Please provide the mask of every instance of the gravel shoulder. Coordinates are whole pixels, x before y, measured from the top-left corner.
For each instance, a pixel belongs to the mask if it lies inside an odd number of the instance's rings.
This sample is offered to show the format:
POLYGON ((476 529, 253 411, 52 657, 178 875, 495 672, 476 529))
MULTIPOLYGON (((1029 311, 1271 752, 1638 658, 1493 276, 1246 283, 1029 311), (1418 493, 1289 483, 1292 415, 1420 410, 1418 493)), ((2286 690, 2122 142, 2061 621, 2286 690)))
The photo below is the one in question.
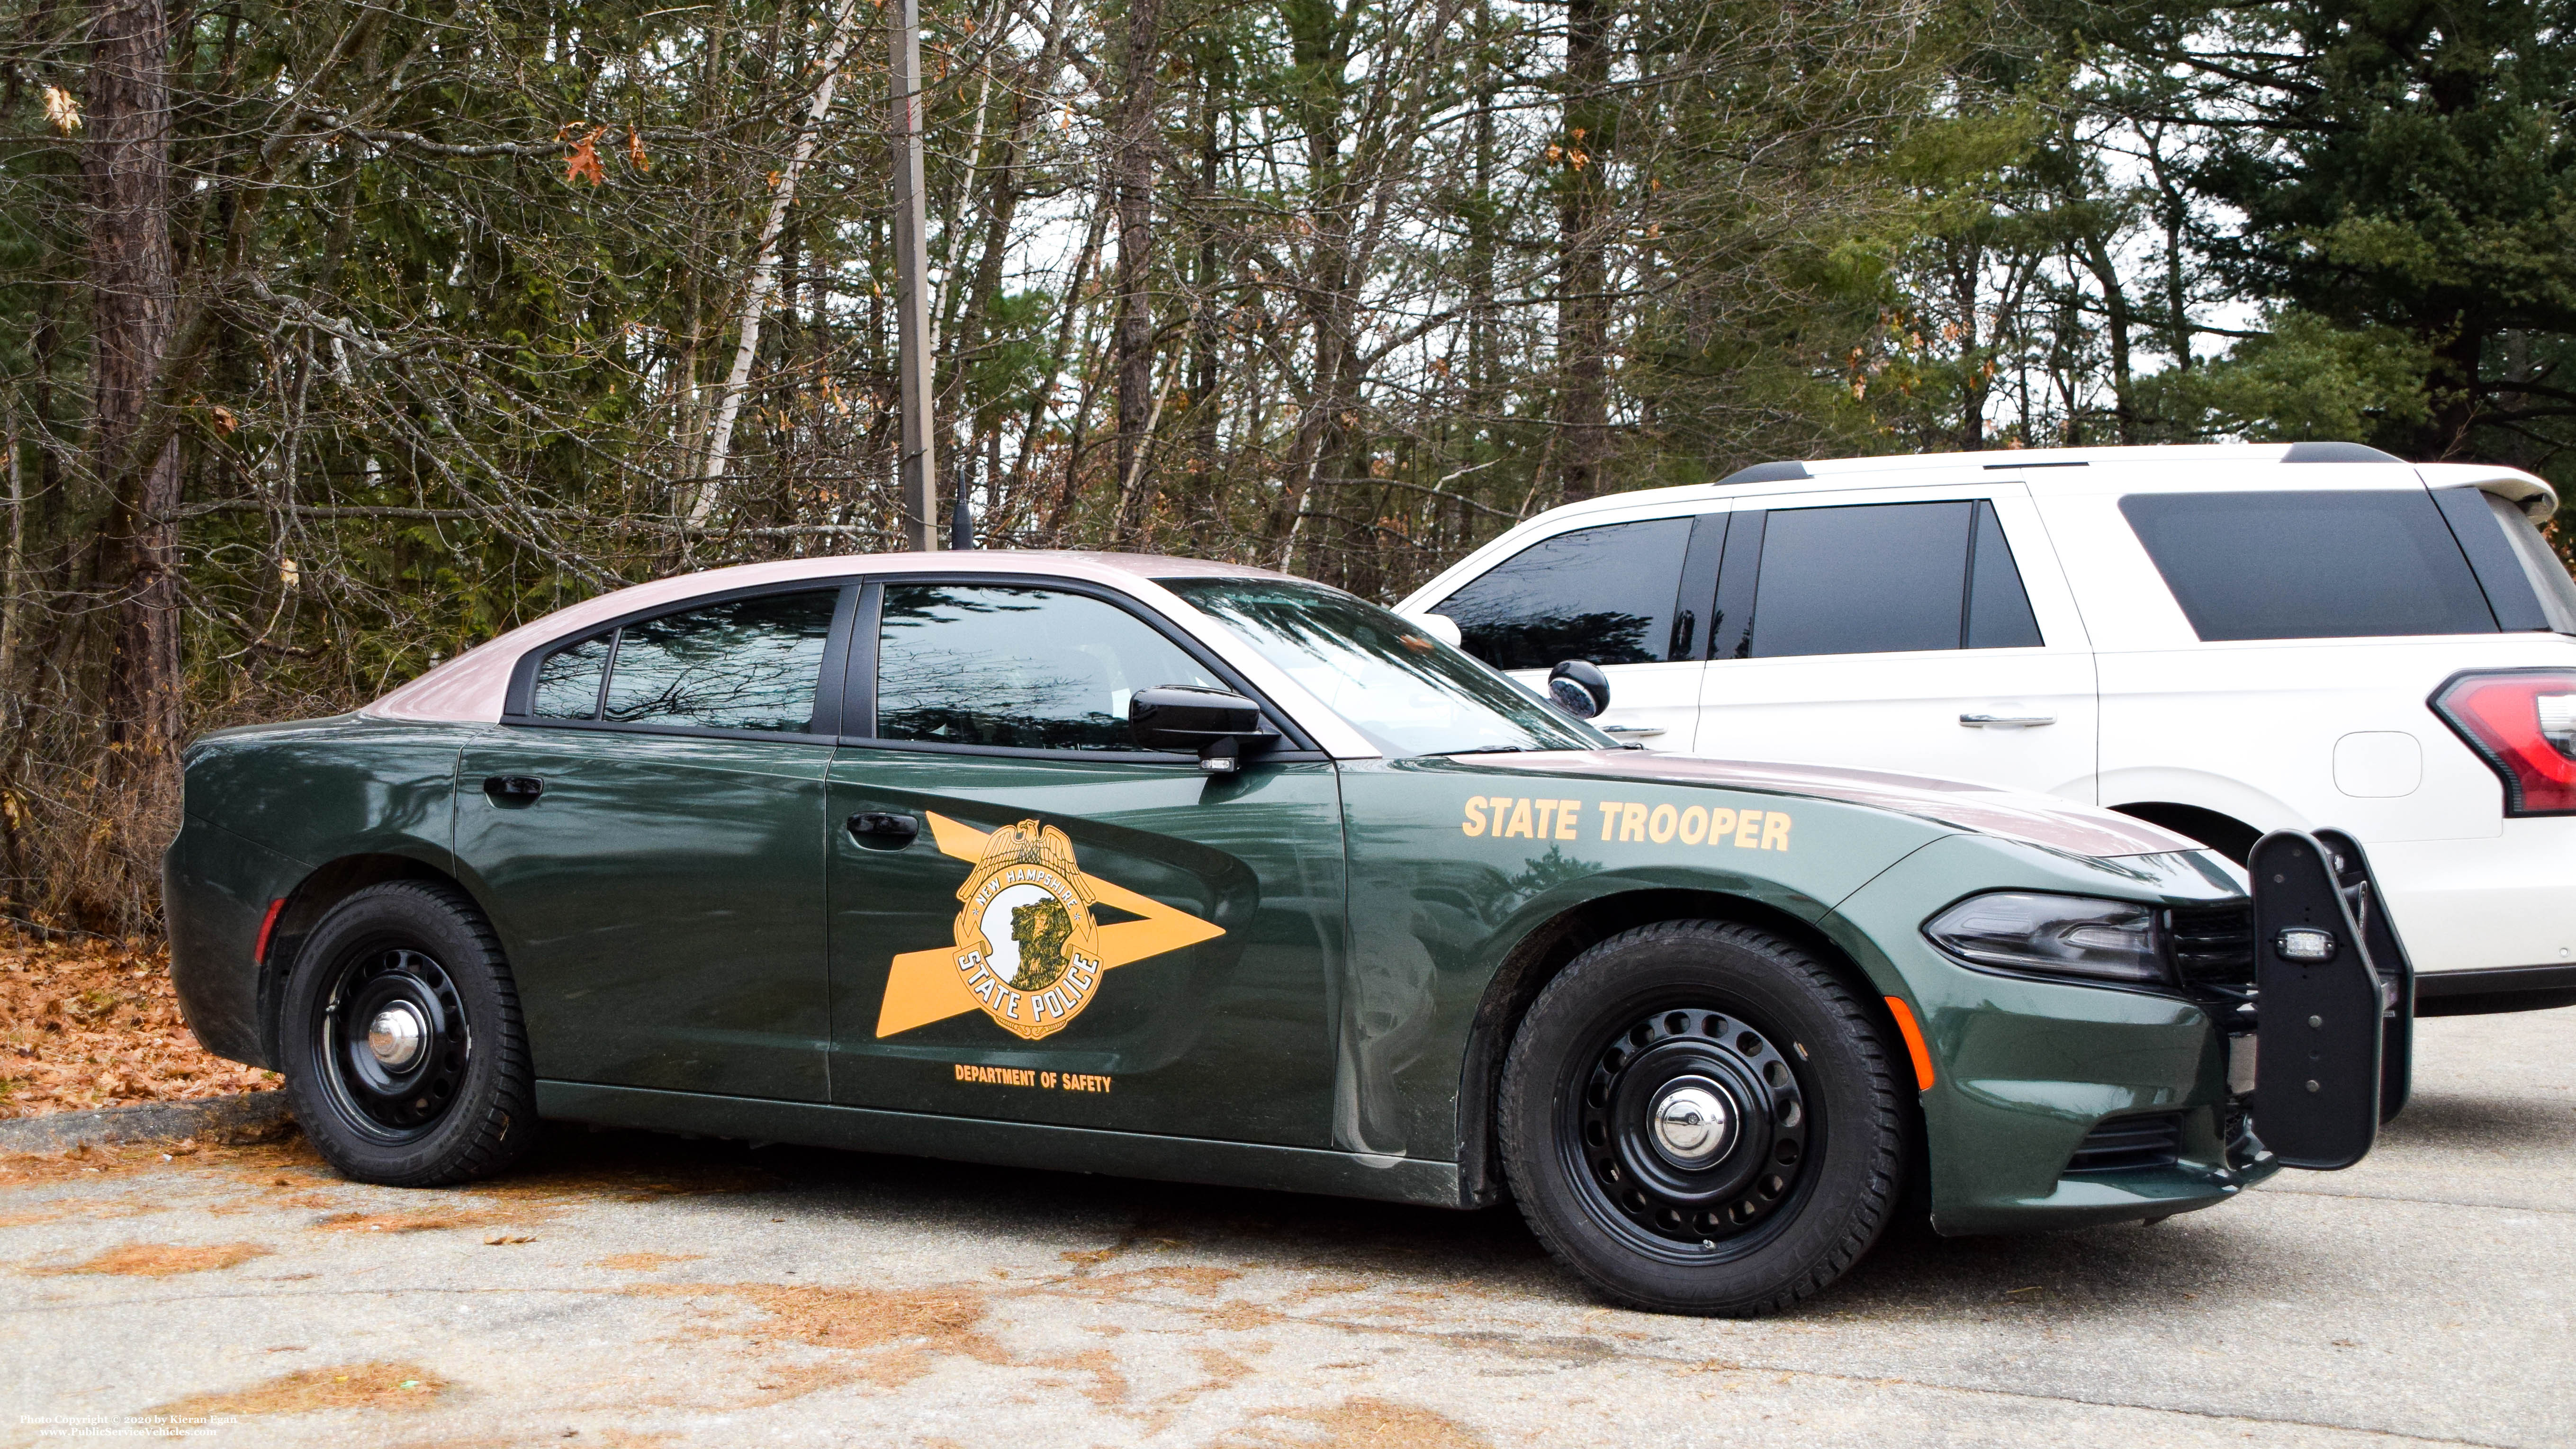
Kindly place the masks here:
POLYGON ((2576 1010, 2426 1022, 2417 1102, 2363 1166, 2339 1175, 2286 1174, 2238 1203, 2158 1224, 2015 1239, 1893 1240, 1802 1314, 1753 1324, 1658 1317, 1598 1307, 1548 1262, 1509 1210, 1475 1214, 629 1134, 558 1131, 527 1170, 475 1190, 403 1192, 342 1183, 298 1141, 244 1147, 132 1145, 0 1160, 0 1444, 34 1444, 65 1419, 172 1415, 216 1445, 893 1444, 1496 1446, 1577 1442, 1648 1445, 2386 1444, 2565 1445, 2576 1410, 2576 1010))

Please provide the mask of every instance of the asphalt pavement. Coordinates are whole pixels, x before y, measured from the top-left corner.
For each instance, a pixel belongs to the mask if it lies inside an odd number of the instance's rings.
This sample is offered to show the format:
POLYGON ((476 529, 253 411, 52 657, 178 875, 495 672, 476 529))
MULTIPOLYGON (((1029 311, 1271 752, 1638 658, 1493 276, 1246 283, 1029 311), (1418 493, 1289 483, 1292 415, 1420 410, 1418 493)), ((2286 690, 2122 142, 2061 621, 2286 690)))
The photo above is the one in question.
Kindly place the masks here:
POLYGON ((2015 1239, 1893 1240, 1802 1313, 1762 1322, 1701 1321, 1600 1308, 1546 1258, 1510 1209, 1474 1214, 621 1133, 558 1130, 527 1168, 473 1191, 399 1191, 343 1183, 297 1142, 250 1148, 109 1148, 71 1159, 17 1159, 0 1173, 0 1446, 172 1433, 223 1446, 716 1445, 1304 1446, 1635 1445, 2570 1445, 2576 1431, 2576 1010, 2425 1022, 2415 1103, 2363 1165, 2341 1174, 2285 1174, 2234 1204, 2161 1223, 2015 1239))

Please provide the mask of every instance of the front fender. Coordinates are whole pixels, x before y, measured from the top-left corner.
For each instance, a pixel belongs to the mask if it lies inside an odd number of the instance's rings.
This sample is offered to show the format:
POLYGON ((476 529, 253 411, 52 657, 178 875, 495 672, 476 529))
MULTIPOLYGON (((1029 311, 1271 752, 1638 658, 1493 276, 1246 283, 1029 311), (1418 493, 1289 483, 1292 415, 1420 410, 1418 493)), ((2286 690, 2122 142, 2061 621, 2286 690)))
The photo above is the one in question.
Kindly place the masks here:
POLYGON ((1338 1022, 1335 1145, 1345 1151, 1448 1160, 1477 1124, 1461 1112, 1466 1092, 1475 1091, 1479 1020, 1504 966, 1557 924, 1609 898, 1650 894, 1739 902, 1811 926, 1874 874, 1956 827, 1810 796, 1680 783, 1557 777, 1440 759, 1344 762, 1343 797, 1349 868, 1349 981, 1342 998, 1371 1006, 1338 1022), (1739 820, 1758 813, 1762 824, 1708 839, 1710 813, 1721 809, 1739 820), (1688 842, 1674 820, 1697 810, 1700 839, 1688 842))

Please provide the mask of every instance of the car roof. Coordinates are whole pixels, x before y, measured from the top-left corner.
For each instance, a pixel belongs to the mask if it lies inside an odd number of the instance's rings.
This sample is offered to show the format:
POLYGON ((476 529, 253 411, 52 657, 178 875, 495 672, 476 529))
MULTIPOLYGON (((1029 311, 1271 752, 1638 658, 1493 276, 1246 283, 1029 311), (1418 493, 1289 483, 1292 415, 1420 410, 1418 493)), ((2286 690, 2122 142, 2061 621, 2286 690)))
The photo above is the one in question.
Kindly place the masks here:
POLYGON ((2414 464, 2374 448, 2352 443, 2307 442, 2254 444, 2232 443, 2016 449, 1870 456, 1758 463, 1711 483, 1616 493, 1562 506, 1538 516, 1550 521, 1643 505, 1684 504, 1788 488, 1805 491, 1894 486, 1944 473, 2009 472, 2033 490, 2081 485, 2085 469, 2095 465, 2127 467, 2176 464, 2381 465, 2398 476, 2439 486, 2476 486, 2513 502, 2536 520, 2546 518, 2559 504, 2555 488, 2535 475, 2509 466, 2459 463, 2414 464))
POLYGON ((906 574, 1037 574, 1108 585, 1126 592, 1134 582, 1191 577, 1226 576, 1286 579, 1290 576, 1261 568, 1209 560, 1111 551, 971 550, 837 555, 777 560, 684 573, 608 592, 559 609, 461 654, 365 706, 364 713, 393 718, 432 720, 497 720, 513 667, 527 649, 660 606, 733 590, 860 575, 875 577, 906 574))

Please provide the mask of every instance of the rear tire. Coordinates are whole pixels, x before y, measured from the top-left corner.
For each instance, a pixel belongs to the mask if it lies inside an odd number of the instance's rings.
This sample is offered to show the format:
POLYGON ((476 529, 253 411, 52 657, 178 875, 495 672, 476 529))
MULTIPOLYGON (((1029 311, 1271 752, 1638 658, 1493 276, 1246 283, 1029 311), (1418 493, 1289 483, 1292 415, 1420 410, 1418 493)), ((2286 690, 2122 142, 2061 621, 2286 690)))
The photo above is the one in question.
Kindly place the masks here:
POLYGON ((443 1186, 499 1173, 526 1150, 537 1133, 533 1078, 514 987, 497 938, 473 902, 452 885, 398 880, 360 890, 327 911, 298 952, 285 988, 278 1038, 282 1069, 298 1123, 321 1154, 350 1179, 393 1186, 443 1186))
POLYGON ((1875 1011, 1805 950, 1738 922, 1665 922, 1620 934, 1585 951, 1546 987, 1518 1027, 1499 1087, 1498 1136, 1511 1190, 1541 1243, 1604 1298, 1631 1309, 1751 1317, 1783 1310, 1833 1283, 1871 1247, 1894 1215, 1904 1185, 1905 1121, 1890 1047, 1875 1011))

